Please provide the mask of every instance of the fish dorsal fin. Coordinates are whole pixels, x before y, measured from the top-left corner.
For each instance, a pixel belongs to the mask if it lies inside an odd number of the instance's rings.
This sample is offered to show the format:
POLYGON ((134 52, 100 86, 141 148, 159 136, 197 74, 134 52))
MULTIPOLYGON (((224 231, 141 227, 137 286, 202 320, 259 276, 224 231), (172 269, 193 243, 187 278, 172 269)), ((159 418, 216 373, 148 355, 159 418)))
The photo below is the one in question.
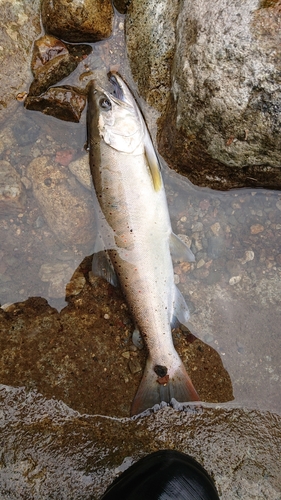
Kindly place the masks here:
POLYGON ((193 253, 187 245, 177 236, 173 233, 171 233, 170 238, 170 250, 172 257, 175 261, 179 261, 194 262, 195 258, 193 253))
POLYGON ((156 192, 160 190, 162 186, 162 179, 160 171, 160 164, 150 137, 148 132, 145 128, 144 139, 144 146, 145 154, 148 164, 149 169, 152 177, 154 188, 156 192))

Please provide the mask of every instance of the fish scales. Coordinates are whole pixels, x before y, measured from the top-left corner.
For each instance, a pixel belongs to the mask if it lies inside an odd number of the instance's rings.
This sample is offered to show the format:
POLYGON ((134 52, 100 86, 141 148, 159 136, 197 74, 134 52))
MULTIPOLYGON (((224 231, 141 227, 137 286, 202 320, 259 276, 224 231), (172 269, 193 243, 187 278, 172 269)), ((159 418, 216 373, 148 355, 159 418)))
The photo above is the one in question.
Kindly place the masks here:
MULTIPOLYGON (((101 251, 105 253, 105 267, 96 271, 101 275, 106 277, 115 275, 124 293, 136 325, 144 338, 148 351, 148 359, 142 381, 132 406, 132 415, 163 401, 169 402, 173 396, 179 401, 198 400, 198 396, 174 347, 171 332, 171 322, 176 309, 176 302, 179 294, 174 284, 174 274, 170 250, 172 233, 165 192, 156 156, 142 116, 132 95, 119 75, 112 75, 111 80, 115 94, 104 90, 93 82, 89 95, 88 118, 91 171, 95 190, 98 216, 98 239, 95 251, 97 256, 101 251), (102 272, 108 266, 112 268, 111 272, 102 272)), ((182 299, 181 308, 185 308, 182 315, 188 316, 187 307, 182 299)))

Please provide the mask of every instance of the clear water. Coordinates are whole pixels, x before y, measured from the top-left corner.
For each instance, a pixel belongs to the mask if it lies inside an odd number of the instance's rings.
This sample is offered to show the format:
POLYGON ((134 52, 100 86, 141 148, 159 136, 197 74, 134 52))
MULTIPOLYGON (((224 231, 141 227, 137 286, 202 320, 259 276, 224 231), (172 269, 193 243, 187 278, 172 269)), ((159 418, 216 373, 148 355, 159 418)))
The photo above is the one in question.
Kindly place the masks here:
MULTIPOLYGON (((219 467, 212 437, 214 426, 211 415, 208 422, 198 422, 195 456, 214 472, 225 498, 279 498, 277 472, 270 460, 270 446, 277 462, 279 437, 273 435, 280 423, 272 413, 281 414, 280 384, 281 370, 280 330, 281 306, 281 193, 276 191, 242 189, 238 191, 220 192, 192 186, 187 179, 164 167, 163 172, 174 233, 186 236, 197 259, 193 266, 175 265, 175 279, 185 296, 191 311, 190 329, 193 334, 217 350, 232 381, 235 401, 225 407, 233 411, 233 419, 241 423, 250 435, 257 420, 259 429, 268 424, 267 435, 273 437, 268 441, 261 435, 253 438, 265 440, 267 449, 258 457, 253 458, 256 448, 249 442, 244 442, 239 453, 231 461, 233 473, 227 476, 219 467), (270 411, 265 425, 259 414, 249 413, 245 420, 236 408, 270 411), (258 477, 265 455, 275 481, 270 487, 265 473, 258 477), (251 469, 242 451, 244 445, 256 466, 251 469), (208 456, 205 443, 211 441, 213 447, 208 456), (200 437, 200 424, 206 431, 200 437), (241 470, 241 480, 236 470, 241 470)), ((66 158, 85 160, 86 118, 85 112, 79 124, 63 122, 39 113, 26 111, 19 102, 17 111, 1 126, 0 137, 2 146, 0 160, 9 161, 26 186, 26 203, 20 211, 3 211, 0 221, 0 302, 4 310, 10 304, 38 296, 46 298, 50 304, 60 310, 65 306, 65 286, 84 257, 91 254, 95 238, 95 227, 89 190, 80 183, 81 172, 71 170, 66 158), (43 156, 53 168, 44 177, 40 168, 33 179, 30 164, 35 160, 40 161, 43 156), (80 221, 85 241, 76 230, 75 208, 79 203, 86 217, 80 221), (60 220, 54 212, 54 206, 61 215, 60 220), (67 203, 59 203, 63 196, 67 203), (61 178, 56 177, 56 171, 60 172, 61 178)), ((7 443, 0 464, 4 472, 1 480, 5 487, 5 498, 49 498, 66 498, 73 494, 77 498, 97 498, 87 496, 87 490, 98 496, 127 455, 137 457, 153 449, 156 431, 150 419, 147 428, 150 437, 137 447, 122 447, 118 440, 120 453, 112 452, 112 443, 104 445, 97 428, 106 432, 109 419, 86 418, 53 401, 49 402, 32 392, 28 395, 23 389, 13 389, 1 386, 2 415, 1 426, 7 443), (93 446, 85 456, 85 447, 96 440, 100 466, 93 471, 93 446), (77 454, 69 452, 71 444, 65 434, 70 421, 69 437, 77 436, 77 454), (23 442, 27 426, 33 423, 30 441, 23 442), (63 494, 58 484, 63 476, 67 485, 63 494), (52 455, 58 456, 60 477, 56 476, 57 463, 52 455), (16 479, 19 491, 9 494, 16 479), (14 425, 18 425, 16 434, 17 444, 13 442, 14 425), (88 434, 81 430, 81 421, 84 429, 94 429, 88 434), (89 473, 80 473, 88 467, 89 473)), ((132 89, 136 91, 128 69, 123 41, 124 18, 116 17, 115 35, 111 40, 95 45, 93 52, 64 83, 76 85, 78 81, 84 85, 94 76, 105 72, 112 66, 125 76, 132 89)), ((156 438, 157 447, 176 447, 188 452, 181 444, 183 437, 172 431, 172 437, 165 434, 156 438)), ((139 99, 150 130, 155 139, 157 115, 139 99)), ((227 428, 220 434, 226 457, 232 441, 238 439, 241 428, 229 439, 227 428)), ((164 414, 163 421, 158 421, 163 432, 166 423, 177 425, 170 414, 164 414)), ((120 432, 121 420, 114 420, 113 431, 116 435, 120 432)), ((124 427, 130 436, 132 428, 128 422, 124 427)), ((222 417, 231 427, 231 415, 222 417)), ((213 432, 220 433, 220 422, 213 432)))

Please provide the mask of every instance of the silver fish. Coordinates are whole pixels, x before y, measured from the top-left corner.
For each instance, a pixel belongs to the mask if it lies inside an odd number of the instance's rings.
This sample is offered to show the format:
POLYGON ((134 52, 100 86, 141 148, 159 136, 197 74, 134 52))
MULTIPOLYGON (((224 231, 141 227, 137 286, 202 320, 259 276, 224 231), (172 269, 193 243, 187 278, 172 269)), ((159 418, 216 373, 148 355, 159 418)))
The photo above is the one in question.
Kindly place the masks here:
POLYGON ((188 247, 172 232, 165 192, 158 159, 142 115, 129 89, 119 75, 110 73, 109 78, 110 91, 103 89, 93 81, 89 91, 88 114, 88 128, 91 171, 95 190, 98 216, 98 237, 94 251, 93 264, 94 273, 105 278, 114 285, 120 284, 136 324, 148 348, 148 357, 143 377, 131 408, 131 415, 137 414, 161 401, 170 402, 173 397, 179 402, 200 400, 198 395, 173 344, 171 326, 176 318, 181 324, 186 324, 189 318, 189 311, 182 295, 174 283, 174 275, 171 254, 174 258, 194 262, 194 256, 188 247))

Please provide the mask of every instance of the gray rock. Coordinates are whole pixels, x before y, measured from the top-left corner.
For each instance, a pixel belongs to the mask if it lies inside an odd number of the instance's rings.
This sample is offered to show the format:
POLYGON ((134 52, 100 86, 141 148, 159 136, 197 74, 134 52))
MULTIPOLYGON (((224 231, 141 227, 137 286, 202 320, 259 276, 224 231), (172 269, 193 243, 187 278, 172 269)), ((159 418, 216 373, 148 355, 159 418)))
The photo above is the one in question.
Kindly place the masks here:
POLYGON ((14 136, 18 146, 23 146, 28 145, 35 142, 39 135, 40 131, 40 128, 31 118, 25 117, 20 119, 16 122, 12 128, 14 136))
POLYGON ((179 4, 177 0, 162 0, 158 1, 142 0, 134 0, 130 5, 128 9, 126 21, 126 42, 131 69, 134 79, 138 86, 139 91, 149 104, 153 106, 159 111, 163 110, 166 105, 168 99, 170 88, 170 69, 173 59, 176 40, 175 35, 175 30, 179 4))
POLYGON ((94 210, 91 197, 79 183, 71 175, 67 168, 62 166, 59 167, 47 157, 42 156, 33 160, 29 165, 26 173, 32 182, 33 193, 41 208, 44 216, 50 228, 61 242, 67 245, 85 245, 88 250, 93 249, 94 233, 94 210))
POLYGON ((180 5, 176 2, 141 2, 137 0, 129 6, 126 26, 127 44, 132 72, 142 96, 162 114, 158 136, 160 152, 171 165, 187 173, 193 182, 223 188, 240 185, 267 185, 272 186, 281 185, 281 171, 279 167, 281 159, 280 113, 281 105, 280 76, 280 43, 278 6, 274 7, 274 3, 265 3, 261 9, 259 0, 234 1, 230 3, 225 0, 216 0, 212 2, 185 0, 180 5), (172 79, 172 93, 165 116, 164 112, 172 79))
POLYGON ((0 74, 0 87, 1 91, 0 98, 0 122, 4 121, 11 107, 16 108, 18 105, 16 98, 17 94, 27 90, 32 78, 30 70, 30 52, 34 39, 38 37, 41 31, 40 20, 40 0, 31 1, 25 0, 14 2, 2 0, 0 3, 1 7, 1 16, 2 22, 0 28, 0 63, 2 70, 0 74))
POLYGON ((9 162, 5 161, 0 161, 0 214, 10 214, 11 212, 18 211, 24 209, 26 201, 26 195, 24 186, 21 182, 20 177, 14 168, 9 162))

